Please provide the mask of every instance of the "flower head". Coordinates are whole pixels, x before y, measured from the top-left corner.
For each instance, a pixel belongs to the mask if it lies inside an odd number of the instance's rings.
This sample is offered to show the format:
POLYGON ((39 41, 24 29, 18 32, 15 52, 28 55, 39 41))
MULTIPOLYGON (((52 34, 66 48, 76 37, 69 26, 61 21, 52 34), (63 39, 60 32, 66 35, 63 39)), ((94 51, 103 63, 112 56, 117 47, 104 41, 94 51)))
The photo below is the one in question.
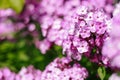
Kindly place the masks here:
MULTIPOLYGON (((110 27, 110 24, 107 23, 110 22, 110 18, 102 11, 98 9, 89 9, 91 8, 84 6, 82 6, 77 9, 75 15, 74 13, 72 17, 71 15, 71 22, 65 27, 69 27, 66 31, 67 36, 68 37, 64 38, 63 45, 63 52, 67 54, 68 56, 78 60, 80 60, 80 56, 84 53, 86 54, 86 56, 90 57, 95 56, 92 58, 97 58, 101 55, 101 51, 100 51, 104 42, 104 41, 107 37, 110 27), (94 49, 96 49, 95 55, 94 52, 92 55, 92 51, 94 49), (75 57, 72 56, 77 56, 75 57)), ((96 62, 98 62, 97 60, 96 62)))
POLYGON ((75 80, 84 80, 88 75, 88 74, 85 68, 81 67, 78 63, 74 63, 73 65, 69 64, 72 62, 70 60, 66 58, 61 58, 63 59, 56 58, 54 61, 49 64, 43 72, 41 76, 41 80, 62 80, 60 79, 65 80, 72 80, 70 79, 75 80))

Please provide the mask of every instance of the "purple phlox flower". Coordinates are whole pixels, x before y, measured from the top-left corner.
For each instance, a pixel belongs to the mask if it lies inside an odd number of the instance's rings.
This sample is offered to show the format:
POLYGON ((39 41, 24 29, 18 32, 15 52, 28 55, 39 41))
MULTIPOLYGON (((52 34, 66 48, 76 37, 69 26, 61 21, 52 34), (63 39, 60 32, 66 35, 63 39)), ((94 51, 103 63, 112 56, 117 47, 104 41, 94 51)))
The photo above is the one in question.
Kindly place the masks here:
POLYGON ((116 73, 113 73, 109 78, 109 80, 120 80, 120 76, 116 73))
POLYGON ((65 80, 71 80, 69 79, 76 80, 85 80, 83 79, 87 78, 88 74, 87 70, 83 67, 79 66, 81 65, 77 63, 75 63, 72 65, 69 63, 72 61, 66 58, 61 58, 63 59, 58 58, 57 57, 54 61, 49 64, 43 72, 41 76, 41 80, 62 80, 60 79, 65 80))
POLYGON ((84 55, 85 55, 91 59, 94 59, 91 61, 97 62, 101 61, 101 51, 104 41, 108 36, 109 31, 110 33, 111 25, 109 24, 111 21, 111 20, 107 14, 105 14, 105 12, 103 10, 94 8, 92 9, 88 7, 84 6, 82 6, 77 8, 75 13, 71 16, 71 20, 68 25, 64 25, 69 28, 65 29, 66 31, 67 36, 63 39, 63 53, 70 57, 74 59, 80 60, 82 58, 79 56, 84 55))

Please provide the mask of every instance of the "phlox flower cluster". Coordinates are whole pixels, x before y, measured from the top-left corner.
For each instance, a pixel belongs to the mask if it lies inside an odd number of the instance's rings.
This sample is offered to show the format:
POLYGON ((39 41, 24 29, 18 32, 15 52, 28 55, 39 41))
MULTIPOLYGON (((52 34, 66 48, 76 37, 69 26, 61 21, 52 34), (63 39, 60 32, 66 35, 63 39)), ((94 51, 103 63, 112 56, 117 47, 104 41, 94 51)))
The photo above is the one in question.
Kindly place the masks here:
POLYGON ((41 26, 42 34, 45 38, 47 40, 40 41, 40 44, 42 41, 43 45, 39 44, 39 47, 38 48, 42 51, 40 52, 45 53, 48 49, 49 51, 50 46, 52 46, 53 43, 57 45, 61 46, 65 37, 66 37, 65 34, 67 28, 68 30, 69 26, 68 26, 70 22, 68 21, 71 21, 71 17, 75 12, 77 9, 78 8, 82 5, 90 8, 93 9, 94 7, 97 8, 104 9, 102 10, 106 12, 106 13, 110 15, 113 9, 112 3, 113 5, 113 0, 59 0, 61 1, 55 0, 42 0, 41 3, 41 7, 40 11, 41 13, 40 22, 41 26), (47 46, 47 49, 44 49, 40 47, 44 45, 47 46), (52 45, 46 45, 45 41, 47 41, 52 45))
POLYGON ((17 74, 11 71, 9 70, 11 69, 6 68, 0 69, 0 80, 40 80, 41 72, 40 70, 34 69, 34 67, 32 66, 30 66, 26 68, 24 66, 17 74))
POLYGON ((71 61, 66 58, 61 58, 63 59, 58 58, 57 57, 54 61, 49 64, 43 72, 40 72, 42 71, 36 69, 32 66, 28 66, 27 68, 23 67, 18 73, 13 73, 15 72, 10 71, 10 69, 6 68, 0 69, 0 80, 62 80, 60 79, 65 80, 83 80, 87 78, 88 77, 88 73, 86 69, 85 68, 80 66, 81 65, 77 63, 71 64, 71 61))
POLYGON ((81 1, 79 0, 58 0, 60 1, 56 0, 42 0, 41 3, 41 10, 40 8, 41 16, 40 21, 42 33, 43 37, 44 35, 45 40, 41 41, 39 41, 43 43, 42 45, 40 44, 38 48, 44 53, 48 50, 49 50, 50 47, 49 46, 51 46, 54 43, 61 46, 63 41, 64 35, 63 37, 64 33, 64 29, 68 27, 63 26, 62 24, 66 25, 68 24, 64 22, 69 21, 70 18, 68 17, 70 16, 74 13, 75 9, 80 5, 81 1), (50 45, 48 45, 48 48, 45 50, 42 48, 40 47, 43 45, 47 46, 47 45, 44 44, 46 44, 45 41, 49 42, 50 45))
POLYGON ((22 33, 24 34, 24 36, 29 33, 33 36, 34 40, 34 42, 37 48, 41 50, 42 53, 46 53, 46 51, 50 49, 50 48, 53 44, 54 43, 61 46, 64 38, 64 36, 63 36, 66 29, 68 29, 69 28, 65 26, 68 25, 71 18, 70 18, 76 10, 76 9, 82 5, 83 5, 90 8, 94 8, 94 7, 98 8, 102 8, 106 13, 110 14, 113 9, 112 3, 113 5, 113 0, 101 0, 103 1, 95 0, 60 0, 61 1, 55 0, 39 0, 41 1, 33 0, 25 0, 25 5, 23 10, 20 14, 16 14, 13 10, 10 9, 6 10, 0 10, 0 24, 2 25, 0 31, 1 35, 0 33, 1 38, 0 36, 1 39, 5 39, 7 35, 8 40, 10 37, 10 39, 14 37, 13 33, 18 32, 23 29, 27 29, 26 32, 22 33), (36 29, 36 24, 33 22, 37 22, 39 23, 41 27, 42 35, 43 35, 45 40, 41 41, 38 37, 39 37, 39 33, 36 29), (46 46, 46 48, 45 49, 42 47, 46 46))
POLYGON ((54 61, 49 64, 43 72, 41 76, 41 80, 62 80, 60 79, 65 80, 83 80, 87 78, 88 74, 87 70, 83 67, 81 67, 79 63, 73 63, 71 66, 71 61, 66 58, 61 58, 63 59, 58 58, 57 57, 54 61))
POLYGON ((84 54, 86 56, 90 58, 93 62, 97 62, 101 61, 101 51, 104 41, 108 36, 108 34, 111 28, 110 24, 111 20, 102 10, 96 9, 90 9, 90 8, 85 6, 81 6, 81 7, 77 9, 74 15, 72 16, 71 21, 68 26, 67 24, 66 27, 70 27, 69 28, 65 30, 67 31, 65 33, 67 37, 65 38, 64 39, 62 47, 63 45, 63 53, 67 53, 65 54, 69 57, 72 57, 74 59, 80 60, 82 55, 84 54))

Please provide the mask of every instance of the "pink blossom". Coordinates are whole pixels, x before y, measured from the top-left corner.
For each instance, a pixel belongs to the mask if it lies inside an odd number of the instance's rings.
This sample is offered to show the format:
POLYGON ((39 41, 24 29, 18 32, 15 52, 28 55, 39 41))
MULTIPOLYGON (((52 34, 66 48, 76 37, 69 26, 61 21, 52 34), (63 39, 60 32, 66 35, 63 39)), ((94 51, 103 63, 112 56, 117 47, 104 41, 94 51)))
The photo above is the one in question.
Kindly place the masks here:
POLYGON ((82 67, 77 63, 76 63, 72 65, 70 65, 70 61, 71 62, 69 59, 65 58, 59 59, 61 58, 56 58, 54 61, 49 64, 43 72, 41 76, 41 80, 62 80, 60 79, 65 80, 71 80, 69 79, 76 80, 84 80, 88 75, 88 73, 86 69, 82 67))

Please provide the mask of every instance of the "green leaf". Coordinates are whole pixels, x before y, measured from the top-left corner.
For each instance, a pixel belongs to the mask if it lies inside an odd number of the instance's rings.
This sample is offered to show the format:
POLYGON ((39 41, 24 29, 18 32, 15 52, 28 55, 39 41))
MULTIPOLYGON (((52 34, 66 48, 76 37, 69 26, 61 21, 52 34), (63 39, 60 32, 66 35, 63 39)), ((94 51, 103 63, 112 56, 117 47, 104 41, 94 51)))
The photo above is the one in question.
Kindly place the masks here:
POLYGON ((6 0, 0 0, 0 9, 5 8, 9 8, 10 6, 8 1, 6 0))
POLYGON ((9 0, 10 7, 14 9, 17 13, 20 13, 22 10, 24 6, 25 1, 23 0, 9 0))
POLYGON ((25 52, 23 51, 19 51, 18 56, 19 60, 22 61, 28 61, 29 59, 29 58, 25 52))
POLYGON ((25 2, 25 0, 0 0, 0 9, 12 8, 14 10, 18 13, 20 13, 23 9, 25 2))
POLYGON ((101 80, 105 80, 104 79, 106 75, 106 72, 105 67, 99 67, 98 70, 98 74, 101 80))

